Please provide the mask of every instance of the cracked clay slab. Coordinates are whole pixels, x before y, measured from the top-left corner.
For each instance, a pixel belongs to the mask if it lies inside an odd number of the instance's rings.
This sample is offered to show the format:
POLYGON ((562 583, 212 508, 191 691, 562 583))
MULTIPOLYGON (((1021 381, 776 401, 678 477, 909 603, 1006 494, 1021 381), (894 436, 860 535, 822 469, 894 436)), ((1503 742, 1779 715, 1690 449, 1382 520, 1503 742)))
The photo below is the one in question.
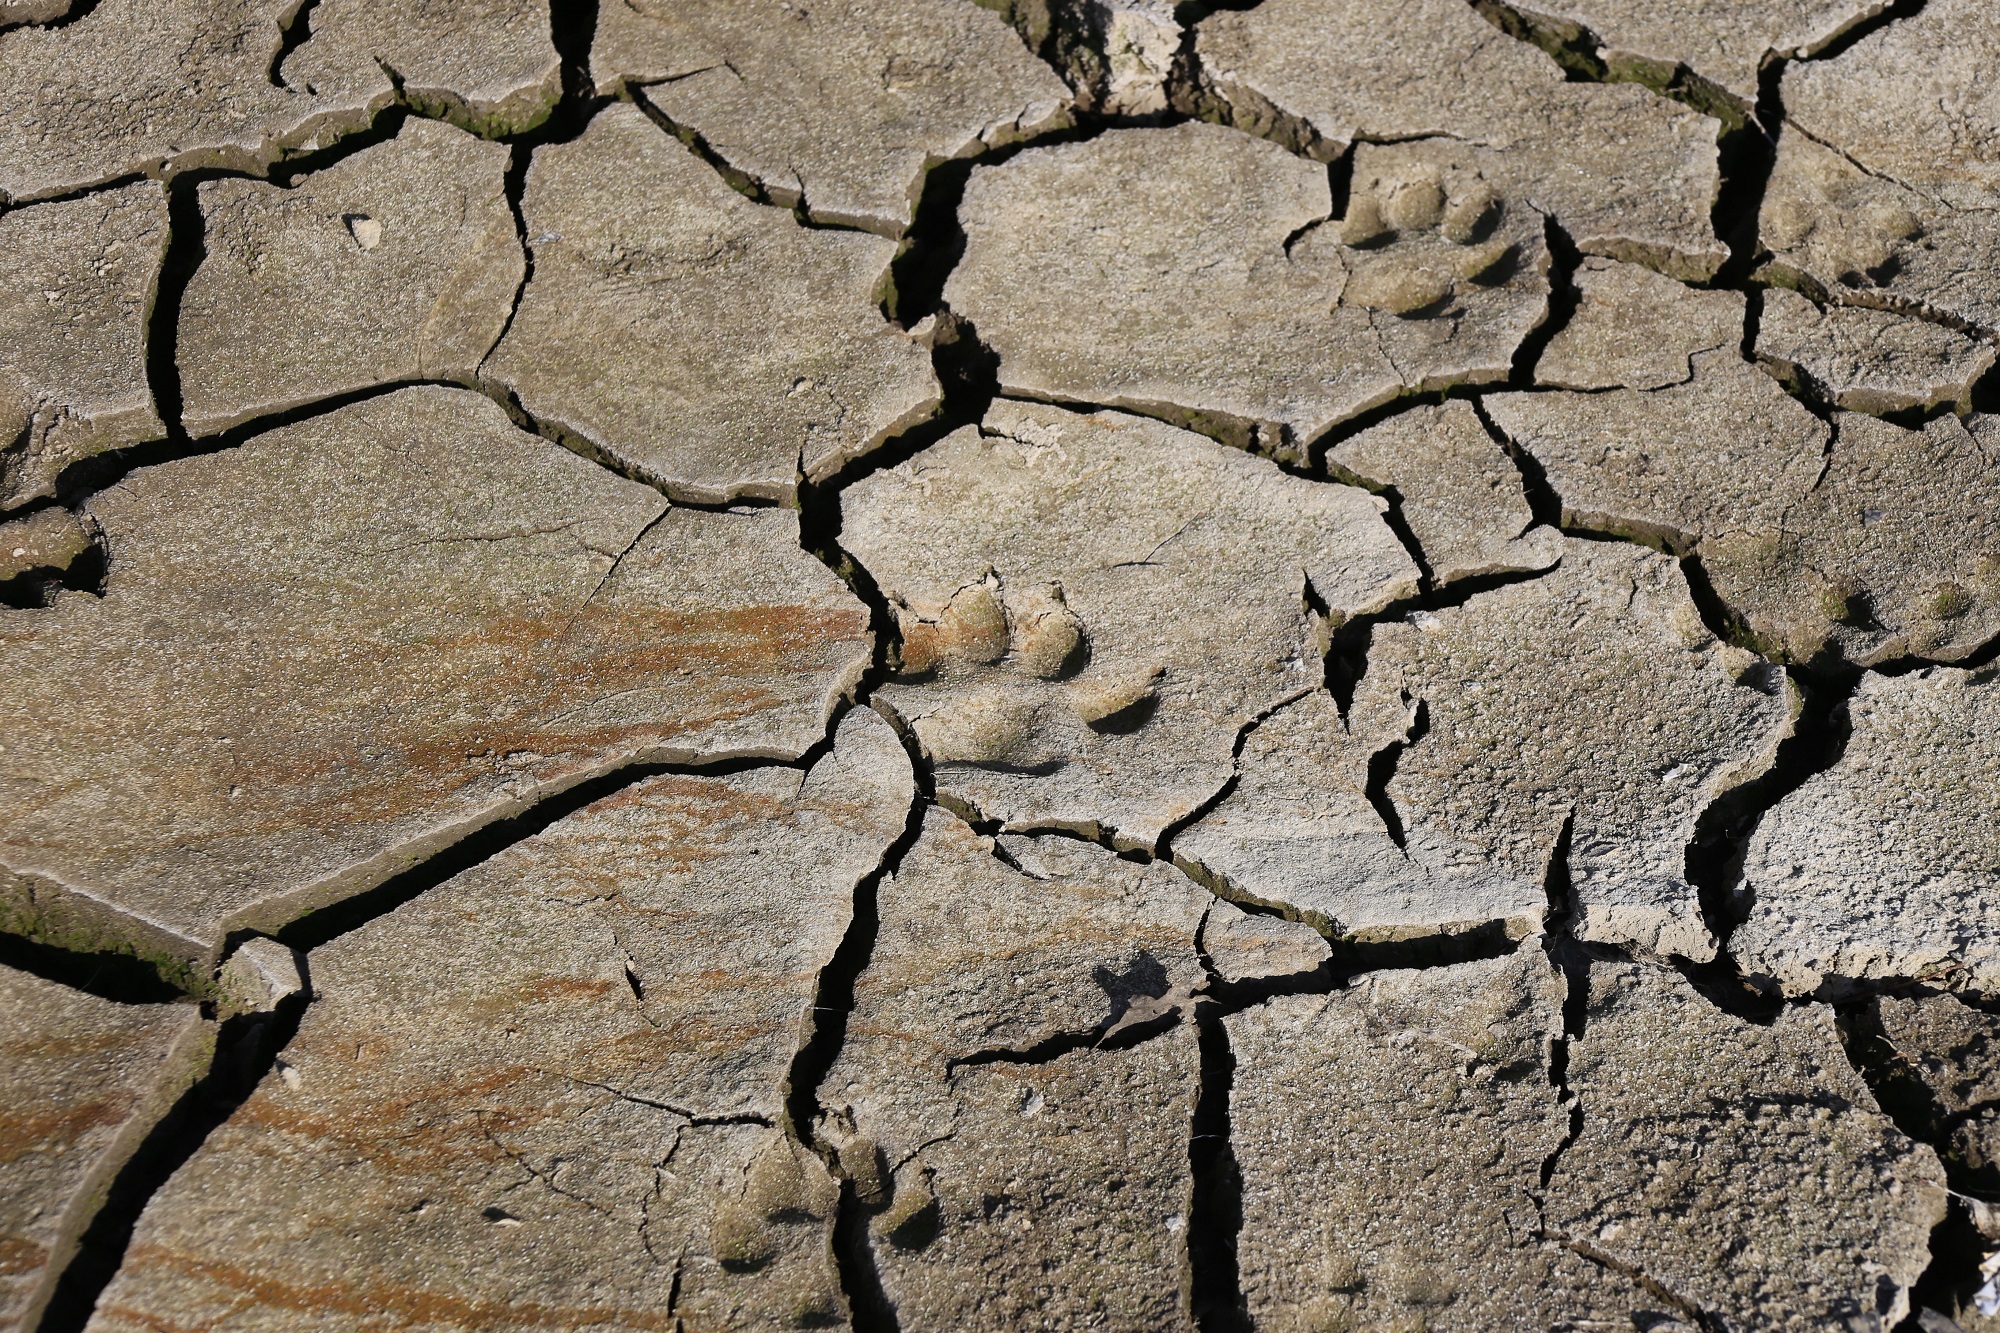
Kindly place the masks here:
POLYGON ((884 321, 873 297, 896 247, 878 236, 801 227, 789 214, 740 196, 695 154, 629 104, 601 111, 581 138, 538 150, 529 171, 523 208, 534 269, 512 323, 484 372, 511 389, 538 420, 578 438, 679 499, 710 504, 740 497, 788 498, 801 474, 818 481, 936 409, 941 395, 925 347, 884 321))
POLYGON ((1793 689, 1783 672, 1707 631, 1676 562, 1641 547, 1567 539, 1561 566, 1552 574, 1478 595, 1462 605, 1375 627, 1350 715, 1357 732, 1413 736, 1397 758, 1385 791, 1413 847, 1528 884, 1542 884, 1566 824, 1570 829, 1567 869, 1576 901, 1575 933, 1581 938, 1705 960, 1716 950, 1685 869, 1698 818, 1720 796, 1768 771, 1796 713, 1793 689))
POLYGON ((2000 295, 1990 277, 2000 260, 2000 230, 1992 222, 2000 203, 2000 87, 1991 76, 2000 56, 2000 12, 1983 0, 1935 0, 1916 13, 1881 27, 1835 57, 1789 66, 1780 91, 1787 118, 1759 214, 1760 238, 1777 265, 1845 300, 1890 308, 1909 303, 1993 331, 2000 328, 2000 295))
POLYGON ((1548 19, 1585 28, 1598 39, 1598 53, 1614 77, 1628 78, 1663 89, 1682 67, 1717 87, 1743 110, 1749 111, 1758 100, 1760 71, 1770 59, 1815 55, 1856 25, 1888 9, 1888 0, 1685 0, 1669 6, 1646 0, 1529 0, 1526 4, 1510 6, 1539 28, 1548 19))
POLYGON ((213 1027, 193 1004, 118 1004, 13 969, 0 967, 0 1328, 12 1333, 39 1328, 41 1313, 117 1173, 156 1124, 206 1067, 213 1044, 213 1027))
POLYGON ((1755 346, 1757 359, 1785 381, 1808 387, 1844 409, 1879 414, 1968 404, 1973 387, 1996 363, 1996 346, 1943 325, 1861 306, 1822 306, 1793 291, 1773 287, 1765 291, 1755 346))
MULTIPOLYGON (((1939 417, 1917 431, 1859 414, 1836 414, 1832 428, 1731 349, 1695 353, 1689 382, 1651 391, 1623 387, 1600 393, 1511 393, 1488 396, 1483 405, 1501 432, 1536 461, 1561 504, 1565 524, 1699 554, 1716 592, 1768 654, 1807 662, 1825 654, 1866 666, 1910 655, 1950 662, 1978 650, 1999 627, 2000 555, 1991 518, 2000 453, 2000 421, 1985 416, 1939 417)), ((1687 293, 1694 311, 1710 293, 1687 293)))
POLYGON ((309 36, 272 71, 289 86, 341 107, 372 108, 393 99, 482 135, 493 136, 523 132, 542 122, 560 96, 560 59, 552 40, 549 7, 536 0, 316 0, 305 13, 309 36))
POLYGON ((1238 445, 1296 458, 1328 427, 1410 392, 1505 379, 1516 347, 1548 314, 1547 257, 1540 215, 1488 179, 1496 163, 1478 151, 1440 142, 1358 148, 1346 217, 1335 224, 1326 169, 1267 142, 1212 125, 1190 123, 1168 129, 1113 130, 1081 143, 1026 150, 1007 162, 974 170, 960 210, 967 250, 944 289, 946 302, 998 356, 1001 388, 1015 396, 1117 407, 1161 417, 1238 445))
POLYGON ((1237 763, 1237 781, 1219 805, 1173 839, 1175 862, 1219 892, 1308 921, 1329 936, 1370 944, 1463 934, 1499 923, 1503 934, 1517 938, 1540 931, 1548 897, 1540 879, 1495 866, 1478 850, 1436 837, 1431 829, 1390 827, 1373 802, 1370 782, 1380 754, 1392 759, 1417 729, 1417 713, 1374 718, 1375 734, 1355 734, 1327 691, 1320 689, 1276 711, 1246 736, 1237 763))
POLYGON ((390 875, 539 797, 627 762, 798 756, 820 737, 832 700, 855 680, 871 655, 866 609, 798 545, 797 517, 780 510, 689 512, 512 426, 486 397, 426 386, 357 404, 224 450, 139 470, 89 504, 111 553, 105 598, 69 593, 45 610, 0 610, 7 674, 0 688, 0 801, 11 811, 0 844, 0 915, 8 928, 74 946, 127 948, 180 965, 210 961, 230 930, 274 926, 390 875))
POLYGON ((1788 508, 1811 489, 1824 464, 1829 427, 1731 347, 1694 354, 1690 379, 1655 391, 1620 387, 1599 393, 1527 392, 1490 395, 1483 406, 1503 434, 1538 463, 1562 506, 1562 524, 1686 551, 1727 533, 1775 526, 1788 508))
POLYGON ((1331 960, 1331 950, 1322 932, 1306 923, 1268 914, 1247 912, 1232 902, 1220 899, 1210 904, 1200 932, 1199 946, 1218 980, 1230 984, 1281 978, 1294 978, 1313 973, 1331 960))
POLYGON ((842 541, 893 605, 903 639, 899 674, 881 693, 907 720, 935 766, 944 798, 1016 827, 1069 827, 1104 832, 1129 845, 1149 846, 1228 781, 1234 740, 1247 722, 1320 682, 1323 672, 1308 592, 1337 620, 1377 609, 1415 590, 1417 571, 1380 516, 1383 503, 1358 488, 1293 478, 1268 462, 1151 420, 1108 411, 1085 416, 1051 406, 1000 400, 982 427, 965 427, 900 466, 866 477, 844 493, 842 541))
POLYGON ((1591 965, 1583 1030, 1571 1041, 1567 1083, 1580 1105, 1580 1129, 1558 1158, 1547 1186, 1546 1223, 1551 1233, 1597 1261, 1640 1278, 1679 1307, 1674 1313, 1696 1326, 1769 1329, 1797 1333, 1834 1327, 1893 1327, 1909 1310, 1909 1289, 1930 1263, 1930 1229, 1945 1216, 1945 1179, 1934 1152, 1897 1131, 1846 1058, 1830 1011, 1819 1006, 1785 1008, 1767 1025, 1731 1016, 1702 997, 1676 972, 1657 965, 1591 965))
POLYGON ((394 140, 353 155, 286 188, 235 177, 200 184, 204 256, 181 301, 177 348, 185 428, 196 437, 270 413, 381 384, 423 378, 469 381, 505 327, 525 266, 504 184, 510 151, 434 121, 411 119, 394 140))
POLYGON ((861 708, 841 722, 832 751, 807 770, 772 766, 721 777, 658 775, 590 805, 311 955, 315 1001, 269 1077, 146 1207, 125 1264, 99 1303, 94 1333, 165 1327, 377 1329, 385 1317, 440 1330, 511 1331, 560 1327, 770 1329, 845 1323, 829 1245, 835 1187, 823 1164, 779 1130, 785 1082, 822 970, 844 936, 855 886, 905 828, 914 792, 910 765, 887 723, 861 708))
POLYGON ((164 175, 201 167, 260 173, 291 152, 324 146, 369 124, 380 110, 397 102, 490 134, 525 130, 544 116, 557 99, 559 62, 550 38, 548 8, 531 0, 163 0, 101 0, 73 22, 53 29, 18 28, 0 33, 0 201, 42 198, 103 184, 130 174, 164 175), (305 23, 307 41, 285 55, 286 25, 305 23))
POLYGON ((1917 431, 1860 414, 1841 414, 1822 480, 1769 528, 1735 533, 1702 545, 1702 555, 1717 593, 1742 613, 1751 631, 1775 651, 1802 662, 1828 652, 1865 666, 1907 657, 1954 662, 1979 651, 2000 631, 2000 528, 1996 528, 1995 503, 2000 494, 2000 418, 1939 416, 1917 431))
POLYGON ((1549 568, 1560 558, 1560 541, 1556 531, 1535 523, 1518 470, 1466 401, 1452 400, 1442 404, 1414 407, 1348 438, 1327 454, 1329 470, 1376 490, 1394 490, 1402 522, 1419 545, 1432 585, 1442 586, 1467 578, 1549 568))
POLYGON ((164 432, 146 375, 146 329, 168 237, 167 202, 158 185, 140 184, 72 200, 21 208, 0 214, 0 510, 51 494, 65 467, 104 451, 158 437, 164 432))
POLYGON ((640 89, 645 100, 779 205, 804 208, 815 220, 900 237, 907 228, 926 173, 936 163, 1011 144, 1068 124, 1072 94, 1050 67, 1034 57, 1000 16, 970 0, 831 0, 802 7, 784 0, 610 0, 600 8, 591 59, 600 90, 640 89))
POLYGON ((942 809, 928 810, 920 839, 878 891, 880 926, 868 966, 857 979, 843 1051, 820 1089, 824 1135, 836 1145, 843 1176, 862 1206, 875 1272, 906 1333, 1085 1327, 1141 1333, 1191 1329, 1185 1270, 1191 1183, 1187 1143, 1199 1076, 1195 1034, 1185 1012, 1204 976, 1193 943, 1210 897, 1165 863, 1132 864, 1095 845, 1062 837, 983 839, 942 809))
POLYGON ((1538 948, 1525 948, 1508 957, 1417 971, 1383 971, 1359 977, 1347 991, 1277 998, 1225 1019, 1235 1069, 1229 1107, 1232 1149, 1242 1177, 1242 1227, 1235 1248, 1246 1306, 1258 1329, 1277 1333, 1312 1333, 1332 1329, 1424 1329, 1436 1333, 1487 1333, 1491 1329, 1599 1327, 1565 1320, 1596 1317, 1621 1327, 1646 1304, 1639 1292, 1538 1235, 1537 1195, 1544 1161, 1562 1144, 1569 1118, 1551 1081, 1548 1039, 1561 1030, 1563 985, 1538 948))
POLYGON ((2000 829, 1995 793, 2000 791, 2000 692, 1989 671, 1931 668, 1900 676, 1864 675, 1847 707, 1851 731, 1838 762, 1787 796, 1765 815, 1748 849, 1743 873, 1750 913, 1731 944, 1747 973, 1771 979, 1788 994, 1838 993, 1855 982, 1949 976, 1988 992, 2000 983, 2000 829))
POLYGON ((1323 160, 1333 161, 1352 143, 1435 137, 1495 151, 1484 160, 1497 192, 1553 216, 1582 251, 1645 263, 1679 278, 1709 278, 1728 254, 1709 223, 1720 180, 1716 144, 1719 122, 1632 84, 1570 83, 1547 55, 1500 32, 1461 0, 1267 0, 1251 9, 1216 13, 1201 22, 1196 46, 1204 87, 1234 123, 1323 160))
POLYGON ((291 145, 305 146, 365 123, 367 116, 326 114, 316 98, 274 85, 270 70, 282 47, 281 22, 299 6, 297 0, 102 0, 73 23, 55 29, 17 28, 0 34, 0 201, 42 198, 109 182, 132 173, 159 174, 204 166, 261 171, 291 145))
POLYGON ((1741 293, 1693 289, 1639 266, 1599 257, 1584 257, 1573 276, 1578 305, 1546 347, 1533 370, 1537 384, 1575 390, 1626 389, 1646 392, 1688 383, 1694 378, 1696 356, 1742 344, 1746 305, 1741 293))

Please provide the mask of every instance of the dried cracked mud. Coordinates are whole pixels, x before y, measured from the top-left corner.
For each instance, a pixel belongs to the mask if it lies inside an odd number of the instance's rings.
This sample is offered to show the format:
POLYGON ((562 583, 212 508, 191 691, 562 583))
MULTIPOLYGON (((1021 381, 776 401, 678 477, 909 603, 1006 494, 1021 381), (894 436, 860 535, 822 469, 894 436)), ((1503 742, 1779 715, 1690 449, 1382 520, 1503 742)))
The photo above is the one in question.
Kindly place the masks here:
POLYGON ((0 1333, 525 1333, 551 1330, 1220 1333, 1996 1333, 2000 1321, 2000 12, 1979 0, 470 0, 0 0, 0 1333))

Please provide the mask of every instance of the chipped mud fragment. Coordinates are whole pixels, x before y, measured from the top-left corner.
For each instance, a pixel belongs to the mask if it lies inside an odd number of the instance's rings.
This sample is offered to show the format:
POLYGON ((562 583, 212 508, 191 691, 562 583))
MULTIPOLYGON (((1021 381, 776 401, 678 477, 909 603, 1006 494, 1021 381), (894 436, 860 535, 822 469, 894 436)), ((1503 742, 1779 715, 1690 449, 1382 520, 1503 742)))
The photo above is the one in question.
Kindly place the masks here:
POLYGON ((65 17, 73 7, 75 0, 0 0, 0 28, 32 23, 48 23, 65 17))
POLYGON ((1759 361, 1784 380, 1811 387, 1842 408, 1877 414, 1968 403, 1973 385, 1994 367, 1997 352, 1993 345, 1942 325, 1858 306, 1821 306, 1795 292, 1776 287, 1765 292, 1755 351, 1759 361))
POLYGON ((1482 160, 1495 189, 1511 200, 1551 214, 1583 251, 1646 263, 1680 278, 1708 278, 1728 254, 1711 227, 1709 213, 1719 188, 1715 120, 1629 84, 1570 83, 1548 56, 1501 33, 1461 0, 1268 0, 1252 9, 1217 13, 1202 21, 1196 43, 1205 88, 1235 124, 1326 161, 1334 160, 1353 142, 1439 137, 1495 152, 1482 160))
POLYGON ((1944 1179, 1934 1152, 1898 1133, 1846 1059, 1829 1010, 1822 1007, 1787 1008, 1766 1026, 1731 1016, 1701 997, 1675 972, 1659 966, 1601 963, 1590 968, 1588 1006, 1581 1037, 1572 1038, 1567 1083, 1581 1105, 1581 1131, 1560 1157, 1546 1191, 1548 1230, 1586 1255, 1674 1297, 1684 1320, 1704 1311, 1715 1326, 1799 1331, 1896 1324, 1909 1310, 1909 1288, 1928 1266, 1930 1233, 1945 1211, 1944 1179))
POLYGON ((1735 292, 1695 290, 1636 265, 1592 257, 1584 259, 1573 279, 1578 290, 1578 307, 1545 349, 1535 369, 1536 383, 1574 390, 1624 389, 1650 391, 1688 383, 1694 376, 1694 358, 1700 354, 1739 347, 1743 339, 1745 299, 1735 292))
POLYGON ((1992 331, 2000 328, 2000 293, 1989 278, 2000 261, 2000 232, 1991 221, 2000 203, 2000 144, 1993 135, 2000 95, 1991 76, 2000 56, 2000 12, 1983 0, 1943 0, 1881 27, 1835 57, 1792 65, 1785 73, 1781 93, 1787 119, 1760 212, 1760 233, 1777 269, 1797 275, 1844 300, 1890 308, 1910 303, 1992 331))
POLYGON ((889 241, 856 233, 803 228, 783 212, 753 203, 729 188, 706 164, 631 105, 601 112, 581 138, 536 151, 523 204, 534 268, 514 320, 484 371, 512 390, 530 413, 684 500, 712 503, 748 496, 786 498, 801 475, 818 480, 934 411, 940 395, 926 349, 882 319, 874 294, 895 250, 889 241))
POLYGON ((1177 61, 1184 43, 1184 28, 1179 16, 1180 7, 1170 0, 1101 0, 1083 7, 1096 28, 1094 47, 1104 55, 1092 99, 1100 110, 1116 115, 1140 116, 1157 114, 1168 110, 1177 61))
POLYGON ((1201 949, 1221 981, 1231 984, 1304 975, 1315 971, 1329 960, 1332 954, 1322 933, 1306 923, 1268 915, 1248 913, 1227 900, 1218 900, 1210 906, 1201 931, 1201 949))
POLYGON ((1356 153, 1348 217, 1336 223, 1325 169, 1265 142, 1215 126, 1192 123, 1169 129, 1111 131, 1086 142, 1026 151, 1004 164, 974 170, 960 213, 968 244, 944 297, 998 356, 1002 390, 1024 397, 1114 406, 1161 417, 1235 444, 1295 458, 1326 428, 1409 392, 1505 379, 1515 348, 1547 316, 1547 257, 1540 216, 1488 180, 1494 162, 1473 150, 1441 143, 1362 147, 1356 153))
POLYGON ((658 495, 511 426, 492 401, 467 391, 409 388, 258 437, 237 448, 139 470, 88 505, 113 554, 103 600, 74 593, 39 611, 0 611, 7 674, 0 688, 0 789, 10 814, 0 838, 0 904, 14 927, 49 938, 109 939, 171 959, 208 961, 231 929, 268 929, 394 872, 549 793, 629 761, 800 755, 820 737, 830 704, 870 658, 866 611, 799 543, 791 512, 711 513, 668 508, 658 495))
POLYGON ((844 493, 842 540, 895 608, 902 639, 901 676, 883 689, 935 763, 943 797, 1016 827, 1063 827, 1105 832, 1130 845, 1148 846, 1228 780, 1235 737, 1252 719, 1318 683, 1323 673, 1308 589, 1336 620, 1378 608, 1415 590, 1415 568, 1380 516, 1382 502, 1356 488, 1292 478, 1268 462, 1148 419, 1001 400, 981 427, 964 427, 901 466, 867 477, 844 493))
POLYGON ((1750 845, 1743 873, 1750 915, 1732 939, 1746 972, 1771 978, 1789 994, 1838 993, 1851 983, 1880 979, 1948 977, 1990 993, 2000 982, 2000 781, 2000 691, 1987 672, 1932 668, 1896 677, 1865 675, 1847 707, 1852 731, 1835 766, 1809 780, 1765 815, 1750 845))
POLYGON ((289 87, 308 91, 325 102, 345 108, 382 105, 391 95, 419 111, 487 136, 524 132, 542 122, 560 95, 560 59, 551 39, 549 8, 537 0, 316 0, 306 15, 311 32, 276 71, 289 87))
POLYGON ((1622 388, 1600 393, 1511 393, 1488 396, 1484 406, 1503 434, 1538 462, 1562 505, 1562 523, 1685 552, 1722 533, 1774 527, 1820 475, 1830 435, 1828 427, 1765 374, 1743 361, 1734 347, 1696 354, 1688 382, 1649 392, 1622 388))
POLYGON ((1469 404, 1457 399, 1440 405, 1413 408, 1347 439, 1330 451, 1327 460, 1336 474, 1346 473, 1372 488, 1395 489, 1402 519, 1419 545, 1433 583, 1440 586, 1466 578, 1549 568, 1559 558, 1560 542, 1554 530, 1535 525, 1518 470, 1486 430, 1469 404))
POLYGON ((0 509, 53 494, 57 480, 67 466, 104 451, 158 437, 164 432, 146 376, 146 330, 168 234, 167 203, 158 185, 141 184, 78 199, 17 209, 0 215, 0 509))
POLYGON ((1978 651, 2000 632, 2000 530, 1994 510, 2000 495, 2000 418, 1941 416, 1917 431, 1861 415, 1841 414, 1823 478, 1771 528, 1754 529, 1704 543, 1701 551, 1717 593, 1740 611, 1753 634, 1794 660, 1807 661, 1825 652, 1865 665, 1911 656, 1956 662, 1978 651))
POLYGON ((213 1029, 194 1005, 119 1004, 8 968, 0 968, 0 1330, 35 1330, 59 1278, 119 1170, 205 1067, 213 1044, 213 1029))
POLYGON ((226 1009, 238 1013, 259 1013, 275 1011, 310 992, 303 970, 304 959, 294 950, 270 938, 253 937, 236 950, 218 970, 216 989, 226 1009))
POLYGON ((875 1269, 902 1329, 922 1333, 1048 1326, 1142 1331, 1192 1328, 1183 1274, 1191 1189, 1187 1145, 1198 1075, 1194 1029, 1183 1014, 1204 977, 1193 941, 1210 897, 1165 863, 1131 864, 1094 845, 1059 837, 1003 838, 998 850, 948 814, 932 808, 917 843, 879 890, 880 927, 868 968, 857 979, 844 1050, 820 1089, 824 1134, 837 1145, 843 1173, 864 1210, 875 1269))
POLYGON ((31 574, 64 572, 93 547, 92 537, 71 511, 57 507, 49 507, 0 523, 0 582, 31 574))
POLYGON ((1547 1038, 1561 1029, 1562 983, 1538 949, 1529 948, 1505 958, 1426 970, 1374 972, 1334 995, 1281 997, 1225 1019, 1235 1070, 1229 1109, 1233 1152, 1243 1178, 1243 1223, 1236 1247, 1244 1297, 1256 1327, 1274 1333, 1312 1333, 1332 1329, 1426 1329, 1438 1333, 1557 1327, 1592 1316, 1623 1326, 1643 1299, 1635 1289, 1537 1236, 1537 1194, 1543 1162, 1563 1141, 1569 1118, 1550 1080, 1547 1038))
POLYGON ((1522 884, 1542 884, 1566 823, 1571 829, 1567 866, 1577 906, 1576 933, 1586 939, 1706 960, 1715 948, 1686 875, 1686 854, 1702 811, 1723 794, 1767 771, 1791 725, 1795 702, 1785 674, 1749 653, 1720 642, 1705 628, 1676 562, 1639 547, 1568 539, 1556 573, 1475 596, 1467 604, 1376 628, 1350 714, 1357 732, 1392 732, 1421 708, 1422 729, 1399 754, 1385 790, 1413 848, 1446 847, 1454 859, 1522 884))
POLYGON ((100 185, 130 174, 160 174, 201 167, 259 171, 280 157, 287 146, 304 145, 366 124, 367 114, 333 114, 306 93, 273 86, 269 71, 282 46, 281 24, 298 6, 298 0, 101 0, 74 22, 58 28, 16 28, 0 34, 0 200, 41 198, 100 185))
POLYGON ((914 788, 908 762, 887 725, 864 708, 847 715, 831 753, 811 769, 765 768, 721 778, 660 775, 596 802, 312 955, 316 998, 275 1071, 146 1208, 129 1254, 90 1327, 99 1333, 198 1324, 224 1330, 267 1328, 304 1318, 325 1330, 375 1329, 386 1316, 441 1330, 521 1330, 558 1327, 777 1329, 845 1323, 828 1243, 836 1189, 819 1160, 779 1131, 784 1082, 817 981, 847 927, 854 888, 904 829, 914 788))
POLYGON ((1959 1167, 1973 1174, 1989 1189, 2000 1176, 2000 1017, 1949 995, 1920 991, 1904 996, 1886 996, 1876 1002, 1876 1018, 1891 1050, 1920 1082, 1941 1117, 1942 1147, 1959 1167))
POLYGON ((1598 39, 1598 55, 1613 77, 1632 79, 1663 90, 1683 68, 1710 84, 1747 113, 1758 98, 1760 69, 1772 58, 1814 55, 1859 23, 1886 10, 1889 0, 1688 0, 1667 7, 1647 0, 1529 0, 1511 6, 1534 26, 1547 30, 1549 21, 1581 26, 1598 39))
POLYGON ((1376 805, 1370 787, 1378 754, 1393 757, 1429 724, 1418 711, 1370 716, 1358 735, 1324 690, 1317 690, 1260 722, 1245 740, 1237 764, 1237 783, 1218 806, 1173 839, 1176 862, 1220 891, 1309 922, 1329 935, 1369 944, 1464 934, 1498 922, 1503 933, 1517 938, 1540 930, 1548 900, 1540 876, 1495 865, 1485 849, 1440 836, 1432 827, 1392 828, 1376 805))
POLYGON ((525 264, 503 186, 510 152, 436 122, 411 119, 395 140, 356 154, 289 187, 231 178, 201 184, 205 255, 182 300, 177 348, 186 430, 197 437, 297 405, 381 384, 423 378, 469 381, 505 326, 525 264))
POLYGON ((805 7, 778 0, 614 0, 600 8, 591 65, 602 90, 632 89, 775 203, 803 208, 816 220, 900 237, 908 226, 927 171, 937 163, 1009 144, 1069 124, 1072 95, 1052 69, 1032 55, 1000 16, 970 0, 836 0, 805 7))

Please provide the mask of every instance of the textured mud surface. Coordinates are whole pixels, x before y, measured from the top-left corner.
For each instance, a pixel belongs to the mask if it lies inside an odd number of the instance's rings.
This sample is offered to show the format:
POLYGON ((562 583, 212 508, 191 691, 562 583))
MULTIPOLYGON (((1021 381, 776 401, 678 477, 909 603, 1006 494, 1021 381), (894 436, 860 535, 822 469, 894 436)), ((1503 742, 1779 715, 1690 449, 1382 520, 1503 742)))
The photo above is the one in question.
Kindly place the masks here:
POLYGON ((472 0, 0 0, 0 1333, 525 1333, 548 1330, 1225 1333, 1987 1333, 2000 1328, 2000 53, 2000 11, 1980 0, 472 0))

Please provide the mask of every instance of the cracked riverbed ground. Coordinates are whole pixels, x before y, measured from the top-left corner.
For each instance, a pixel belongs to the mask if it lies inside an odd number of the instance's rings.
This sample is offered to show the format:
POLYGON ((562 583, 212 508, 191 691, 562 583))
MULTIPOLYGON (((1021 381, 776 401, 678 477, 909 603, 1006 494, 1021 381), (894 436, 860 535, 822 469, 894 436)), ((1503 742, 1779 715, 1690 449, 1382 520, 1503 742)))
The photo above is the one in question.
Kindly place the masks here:
POLYGON ((0 1333, 689 1333, 844 1328, 859 1333, 2000 1333, 2000 82, 2000 7, 1978 0, 0 0, 0 1333))

